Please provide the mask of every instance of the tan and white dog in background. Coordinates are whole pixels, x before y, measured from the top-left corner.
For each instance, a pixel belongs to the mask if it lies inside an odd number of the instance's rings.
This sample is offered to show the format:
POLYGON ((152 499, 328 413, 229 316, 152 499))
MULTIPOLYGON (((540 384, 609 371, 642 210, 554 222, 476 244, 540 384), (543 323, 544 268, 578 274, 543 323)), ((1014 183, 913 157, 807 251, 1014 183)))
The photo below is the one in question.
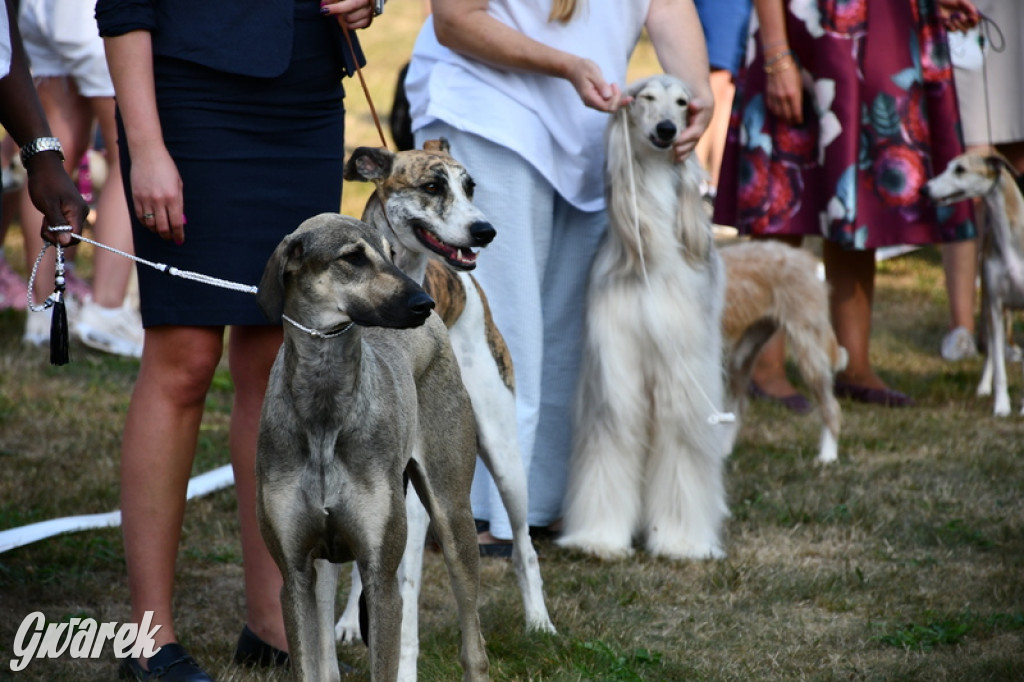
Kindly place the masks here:
POLYGON ((816 275, 818 262, 808 251, 770 240, 751 240, 720 248, 726 272, 725 304, 722 321, 729 407, 737 414, 737 421, 727 426, 730 432, 726 445, 726 454, 731 452, 747 400, 747 391, 754 362, 765 344, 778 329, 784 332, 801 375, 816 400, 823 424, 817 462, 826 463, 837 460, 841 415, 840 406, 833 393, 834 374, 846 366, 847 353, 838 343, 830 322, 827 284, 816 275))
POLYGON ((988 228, 982 235, 981 261, 982 309, 981 317, 987 341, 987 356, 977 391, 978 396, 995 395, 993 412, 995 416, 1008 416, 1011 411, 1006 371, 1005 311, 1024 309, 1024 199, 1016 181, 1016 171, 1003 156, 966 153, 953 159, 942 173, 926 183, 923 190, 926 196, 943 206, 979 196, 984 199, 988 216, 988 228))
POLYGON ((638 82, 626 88, 633 101, 613 115, 606 132, 606 181, 610 230, 595 259, 589 282, 584 348, 576 410, 575 433, 560 545, 610 559, 630 554, 635 538, 653 555, 682 559, 723 556, 721 529, 728 513, 723 476, 725 428, 717 422, 724 399, 721 327, 725 274, 699 190, 703 172, 692 154, 683 164, 673 161, 671 146, 686 124, 690 92, 680 80, 662 74, 638 82))
MULTIPOLYGON (((395 251, 395 263, 415 281, 420 282, 437 303, 435 310, 445 323, 472 403, 478 432, 478 449, 499 490, 513 529, 513 562, 523 601, 527 629, 554 632, 545 604, 538 558, 530 537, 527 519, 527 482, 518 443, 513 369, 508 348, 493 321, 484 293, 469 272, 476 266, 476 249, 486 246, 495 236, 495 230, 472 201, 474 184, 466 169, 450 155, 446 139, 425 142, 424 149, 393 153, 380 148, 358 147, 346 163, 345 180, 374 182, 376 188, 365 208, 362 219, 383 234, 395 251)), ((415 495, 408 496, 410 522, 409 542, 401 571, 405 606, 400 680, 415 680, 418 648, 417 610, 426 515, 415 495)), ((354 585, 347 609, 336 626, 337 638, 350 641, 359 635, 357 610, 358 576, 354 571, 354 585)))

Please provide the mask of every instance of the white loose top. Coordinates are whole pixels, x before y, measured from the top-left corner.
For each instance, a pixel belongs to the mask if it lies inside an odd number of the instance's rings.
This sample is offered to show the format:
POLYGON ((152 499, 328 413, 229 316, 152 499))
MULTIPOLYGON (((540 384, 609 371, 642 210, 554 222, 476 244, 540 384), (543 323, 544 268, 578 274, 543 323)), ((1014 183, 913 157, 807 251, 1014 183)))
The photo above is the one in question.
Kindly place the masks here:
MULTIPOLYGON (((584 212, 604 209, 604 160, 603 133, 609 115, 585 106, 571 83, 565 79, 519 71, 501 69, 445 48, 437 42, 432 16, 424 24, 414 47, 406 84, 414 131, 438 119, 456 128, 486 138, 519 154, 536 168, 563 198, 584 212)), ((628 61, 641 34, 651 0, 584 0, 575 17, 566 24, 548 21, 551 0, 489 0, 488 14, 541 43, 593 60, 601 69, 606 81, 624 89, 628 61)))

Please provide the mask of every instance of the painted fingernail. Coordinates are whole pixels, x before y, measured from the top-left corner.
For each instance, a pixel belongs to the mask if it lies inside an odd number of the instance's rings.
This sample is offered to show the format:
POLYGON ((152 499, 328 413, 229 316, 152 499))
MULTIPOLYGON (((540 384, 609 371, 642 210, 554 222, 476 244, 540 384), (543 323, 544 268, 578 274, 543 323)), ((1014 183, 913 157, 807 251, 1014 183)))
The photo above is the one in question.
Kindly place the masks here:
POLYGON ((185 214, 182 214, 182 223, 185 224, 188 222, 186 217, 185 214))
POLYGON ((327 15, 331 13, 328 7, 324 6, 323 5, 320 9, 320 13, 323 15, 327 15))

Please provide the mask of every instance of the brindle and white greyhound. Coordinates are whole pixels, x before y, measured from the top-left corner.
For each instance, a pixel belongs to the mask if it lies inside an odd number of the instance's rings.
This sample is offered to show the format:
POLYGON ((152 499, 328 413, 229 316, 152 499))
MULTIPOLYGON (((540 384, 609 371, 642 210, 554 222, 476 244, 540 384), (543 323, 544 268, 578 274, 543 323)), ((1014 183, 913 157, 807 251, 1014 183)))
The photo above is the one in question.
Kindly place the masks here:
MULTIPOLYGON (((392 153, 384 149, 364 147, 355 150, 346 165, 345 180, 373 182, 377 187, 365 206, 362 220, 379 230, 394 248, 396 264, 437 299, 436 313, 445 321, 472 403, 477 427, 479 452, 500 492, 513 529, 513 562, 523 601, 527 629, 555 633, 545 604, 539 564, 528 529, 526 479, 517 437, 513 368, 507 347, 492 318, 484 293, 469 272, 476 266, 477 248, 485 246, 495 237, 495 230, 472 202, 474 184, 466 169, 451 156, 446 139, 425 142, 424 149, 392 153)), ((401 680, 415 680, 418 649, 417 608, 426 520, 416 496, 409 496, 410 534, 402 571, 404 605, 401 680)), ((355 570, 348 605, 336 628, 337 637, 346 642, 358 637, 358 575, 355 570)))
POLYGON ((331 213, 310 218, 281 242, 268 262, 259 287, 259 301, 269 319, 285 321, 283 344, 272 369, 261 417, 256 465, 258 514, 262 535, 284 578, 282 602, 294 676, 300 680, 340 680, 333 626, 339 562, 356 560, 367 596, 371 678, 374 682, 398 680, 402 623, 402 601, 397 574, 406 544, 405 482, 409 482, 428 509, 448 567, 462 631, 461 661, 466 682, 488 679, 488 663, 478 615, 479 553, 469 497, 476 457, 476 431, 471 404, 443 323, 431 310, 435 304, 420 286, 394 265, 386 242, 377 231, 354 218, 331 213))

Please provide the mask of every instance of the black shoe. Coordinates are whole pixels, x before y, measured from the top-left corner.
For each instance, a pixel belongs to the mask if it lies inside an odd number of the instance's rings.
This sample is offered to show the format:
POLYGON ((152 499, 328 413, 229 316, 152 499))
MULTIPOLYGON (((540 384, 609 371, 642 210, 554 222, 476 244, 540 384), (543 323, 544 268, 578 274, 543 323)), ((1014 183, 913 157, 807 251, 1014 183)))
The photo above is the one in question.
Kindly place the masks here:
POLYGON ((276 648, 259 638, 246 624, 239 636, 234 658, 234 662, 239 665, 262 668, 277 667, 288 667, 290 660, 288 653, 276 648))
POLYGON ((213 678, 200 667, 183 646, 177 643, 170 643, 161 647, 157 653, 148 660, 149 670, 144 669, 136 659, 128 658, 124 659, 119 668, 119 678, 128 679, 140 681, 151 680, 159 680, 163 682, 213 682, 213 678))
MULTIPOLYGON (((289 653, 276 648, 261 639, 245 624, 239 637, 234 658, 234 662, 239 665, 257 668, 269 668, 273 667, 286 668, 290 667, 290 658, 289 653)), ((355 669, 339 660, 339 670, 343 675, 355 672, 355 669)))

